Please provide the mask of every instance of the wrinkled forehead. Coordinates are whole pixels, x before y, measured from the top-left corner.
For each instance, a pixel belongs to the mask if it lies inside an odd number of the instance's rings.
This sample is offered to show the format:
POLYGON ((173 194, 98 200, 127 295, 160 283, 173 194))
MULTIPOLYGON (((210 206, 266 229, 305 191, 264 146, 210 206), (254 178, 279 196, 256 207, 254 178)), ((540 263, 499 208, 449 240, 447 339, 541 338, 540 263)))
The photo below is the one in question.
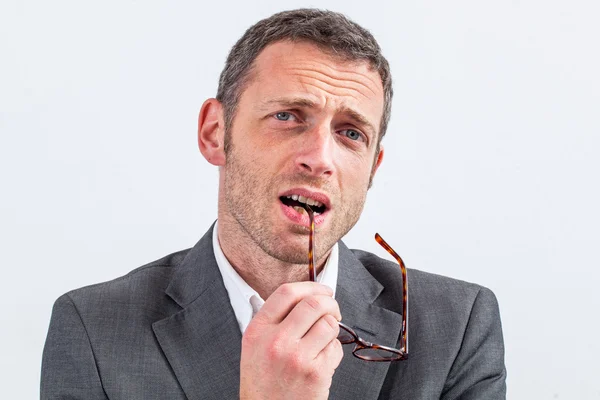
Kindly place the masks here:
POLYGON ((367 60, 351 60, 329 54, 316 45, 308 42, 281 41, 267 46, 256 59, 253 65, 250 80, 246 88, 253 96, 263 99, 288 93, 292 95, 303 95, 311 98, 313 102, 324 107, 358 107, 377 123, 382 116, 384 101, 383 86, 380 75, 367 60))

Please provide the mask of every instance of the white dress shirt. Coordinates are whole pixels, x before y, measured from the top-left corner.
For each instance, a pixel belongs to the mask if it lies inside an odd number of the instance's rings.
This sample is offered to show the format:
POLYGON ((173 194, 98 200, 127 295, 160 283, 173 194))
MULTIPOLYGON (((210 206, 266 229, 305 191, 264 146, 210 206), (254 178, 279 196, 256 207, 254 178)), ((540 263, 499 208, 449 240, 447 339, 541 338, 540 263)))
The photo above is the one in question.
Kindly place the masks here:
MULTIPOLYGON (((224 285, 228 293, 230 301, 240 328, 242 335, 251 320, 265 302, 256 291, 245 282, 242 278, 235 270, 225 256, 218 240, 218 222, 216 222, 213 231, 213 249, 217 264, 223 279, 224 285)), ((338 244, 336 243, 333 247, 329 257, 321 273, 317 276, 316 281, 332 288, 334 297, 337 282, 338 270, 338 244)), ((307 274, 308 272, 308 263, 307 265, 307 274)))

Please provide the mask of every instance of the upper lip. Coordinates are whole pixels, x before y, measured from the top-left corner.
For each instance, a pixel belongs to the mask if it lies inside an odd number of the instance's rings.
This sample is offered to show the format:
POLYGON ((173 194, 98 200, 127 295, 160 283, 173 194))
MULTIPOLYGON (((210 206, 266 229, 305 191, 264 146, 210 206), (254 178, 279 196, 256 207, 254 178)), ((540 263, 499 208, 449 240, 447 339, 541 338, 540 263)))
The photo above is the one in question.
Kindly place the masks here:
POLYGON ((330 200, 328 196, 322 193, 303 188, 294 188, 286 191, 280 194, 279 197, 283 197, 295 195, 302 196, 315 200, 323 204, 327 209, 331 209, 331 205, 330 200))

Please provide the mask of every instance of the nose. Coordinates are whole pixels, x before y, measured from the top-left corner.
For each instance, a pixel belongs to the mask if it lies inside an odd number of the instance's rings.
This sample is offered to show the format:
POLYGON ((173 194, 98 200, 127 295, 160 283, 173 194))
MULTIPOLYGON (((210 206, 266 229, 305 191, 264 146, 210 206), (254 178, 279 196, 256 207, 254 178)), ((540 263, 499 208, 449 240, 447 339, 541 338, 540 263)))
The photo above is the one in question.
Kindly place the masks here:
POLYGON ((295 164, 297 169, 310 176, 321 178, 327 178, 334 174, 334 152, 335 148, 334 137, 328 126, 319 126, 312 129, 299 137, 299 142, 297 151, 295 157, 295 164))

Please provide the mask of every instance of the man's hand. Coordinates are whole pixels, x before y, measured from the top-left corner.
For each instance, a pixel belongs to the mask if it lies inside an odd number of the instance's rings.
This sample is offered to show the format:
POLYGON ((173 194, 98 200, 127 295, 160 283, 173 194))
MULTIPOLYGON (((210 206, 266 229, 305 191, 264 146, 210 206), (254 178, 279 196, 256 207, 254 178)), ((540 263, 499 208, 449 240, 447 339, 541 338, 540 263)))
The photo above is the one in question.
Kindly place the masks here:
POLYGON ((343 356, 342 346, 337 339, 341 315, 338 304, 332 297, 331 289, 323 285, 312 282, 299 282, 282 285, 270 296, 248 326, 242 339, 240 396, 242 400, 258 399, 327 399, 333 375, 343 356))

